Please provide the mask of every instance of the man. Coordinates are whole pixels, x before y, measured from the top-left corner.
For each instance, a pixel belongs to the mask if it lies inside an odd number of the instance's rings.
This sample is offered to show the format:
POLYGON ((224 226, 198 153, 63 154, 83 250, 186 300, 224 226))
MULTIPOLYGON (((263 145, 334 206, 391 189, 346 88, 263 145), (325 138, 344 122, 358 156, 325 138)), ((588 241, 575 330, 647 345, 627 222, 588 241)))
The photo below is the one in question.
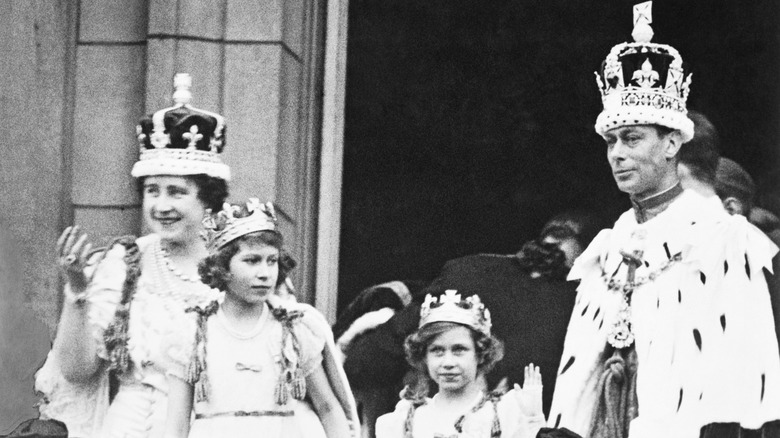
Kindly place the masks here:
POLYGON ((683 188, 695 190, 703 196, 716 196, 715 187, 716 174, 719 160, 720 139, 717 130, 708 118, 699 112, 689 111, 687 115, 694 125, 694 137, 682 147, 678 155, 678 162, 677 171, 683 188))
POLYGON ((742 215, 764 232, 776 244, 780 244, 780 219, 769 211, 754 204, 756 193, 756 185, 748 172, 733 160, 723 157, 718 158, 718 148, 719 142, 717 132, 709 120, 700 113, 689 111, 688 116, 694 123, 694 136, 692 140, 684 144, 679 153, 677 171, 683 189, 695 191, 701 195, 721 204, 732 215, 742 215))
POLYGON ((736 162, 727 158, 720 158, 716 173, 715 189, 717 194, 722 201, 725 209, 731 214, 738 214, 749 218, 753 206, 753 202, 756 192, 756 186, 751 176, 736 162))
POLYGON ((604 109, 596 121, 596 131, 606 140, 608 161, 619 190, 629 194, 633 208, 620 217, 612 230, 603 230, 577 260, 568 278, 581 280, 568 329, 549 420, 550 425, 568 428, 586 437, 682 437, 741 436, 741 429, 760 429, 768 437, 780 433, 780 357, 764 270, 771 270, 776 247, 744 218, 728 215, 721 206, 696 193, 682 190, 676 173, 680 148, 693 137, 693 123, 686 117, 685 103, 692 78, 682 70, 682 59, 673 47, 651 43, 649 2, 635 6, 634 41, 613 47, 598 78, 604 109))

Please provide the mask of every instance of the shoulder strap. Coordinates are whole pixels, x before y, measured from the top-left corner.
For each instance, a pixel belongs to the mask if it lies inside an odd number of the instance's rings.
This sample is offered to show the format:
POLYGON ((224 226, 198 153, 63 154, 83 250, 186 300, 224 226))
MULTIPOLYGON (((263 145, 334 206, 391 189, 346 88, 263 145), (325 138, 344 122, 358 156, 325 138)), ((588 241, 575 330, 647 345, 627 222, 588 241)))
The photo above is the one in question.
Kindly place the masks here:
POLYGON ((210 388, 208 377, 206 372, 207 368, 206 352, 207 344, 207 322, 208 318, 216 313, 219 307, 218 301, 213 301, 204 307, 195 306, 185 309, 185 312, 193 312, 197 314, 197 326, 195 340, 191 357, 190 362, 187 368, 187 382, 194 385, 196 401, 201 402, 208 400, 210 388))

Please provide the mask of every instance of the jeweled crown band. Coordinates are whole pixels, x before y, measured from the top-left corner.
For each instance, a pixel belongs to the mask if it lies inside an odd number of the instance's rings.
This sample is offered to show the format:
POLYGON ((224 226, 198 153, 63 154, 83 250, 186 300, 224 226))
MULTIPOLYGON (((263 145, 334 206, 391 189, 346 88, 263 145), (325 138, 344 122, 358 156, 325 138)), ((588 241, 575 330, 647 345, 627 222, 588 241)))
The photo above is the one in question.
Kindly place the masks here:
POLYGON ((276 217, 273 205, 269 202, 261 204, 257 198, 250 198, 245 205, 233 205, 225 203, 222 211, 215 213, 208 211, 203 221, 204 230, 203 235, 210 253, 215 253, 234 240, 248 234, 261 231, 276 231, 276 217))
POLYGON ((216 154, 204 151, 185 149, 150 149, 141 152, 139 160, 132 168, 131 175, 136 178, 141 177, 159 175, 171 175, 182 176, 203 174, 229 181, 231 177, 230 168, 220 160, 216 154))
POLYGON ((451 322, 465 325, 486 335, 490 335, 491 328, 492 324, 489 310, 484 305, 481 301, 478 295, 473 295, 461 300, 461 295, 455 290, 448 290, 437 299, 428 294, 421 308, 419 328, 437 322, 451 322))

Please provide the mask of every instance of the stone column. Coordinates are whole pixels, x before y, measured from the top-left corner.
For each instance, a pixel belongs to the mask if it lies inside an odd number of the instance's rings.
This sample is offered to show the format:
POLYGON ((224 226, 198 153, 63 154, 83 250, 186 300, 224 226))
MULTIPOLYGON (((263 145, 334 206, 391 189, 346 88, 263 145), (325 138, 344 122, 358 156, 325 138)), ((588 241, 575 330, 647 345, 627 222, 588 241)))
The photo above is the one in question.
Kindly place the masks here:
POLYGON ((145 96, 147 0, 80 0, 79 5, 79 17, 76 49, 73 129, 71 165, 71 195, 73 206, 73 222, 84 228, 96 244, 106 243, 110 237, 125 234, 137 234, 139 230, 139 199, 134 181, 129 172, 138 155, 135 137, 135 126, 144 109, 145 96))

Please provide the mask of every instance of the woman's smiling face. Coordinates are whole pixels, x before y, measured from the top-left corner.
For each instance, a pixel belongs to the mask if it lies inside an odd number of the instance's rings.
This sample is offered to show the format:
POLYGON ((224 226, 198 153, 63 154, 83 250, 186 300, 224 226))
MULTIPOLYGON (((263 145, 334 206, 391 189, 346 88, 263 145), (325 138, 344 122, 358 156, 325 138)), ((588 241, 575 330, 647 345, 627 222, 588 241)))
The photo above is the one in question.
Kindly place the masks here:
POLYGON ((149 176, 144 179, 143 186, 143 207, 144 217, 149 228, 163 240, 171 242, 182 242, 191 239, 200 239, 199 233, 202 229, 202 221, 206 208, 198 197, 198 187, 192 179, 180 176, 149 176))

